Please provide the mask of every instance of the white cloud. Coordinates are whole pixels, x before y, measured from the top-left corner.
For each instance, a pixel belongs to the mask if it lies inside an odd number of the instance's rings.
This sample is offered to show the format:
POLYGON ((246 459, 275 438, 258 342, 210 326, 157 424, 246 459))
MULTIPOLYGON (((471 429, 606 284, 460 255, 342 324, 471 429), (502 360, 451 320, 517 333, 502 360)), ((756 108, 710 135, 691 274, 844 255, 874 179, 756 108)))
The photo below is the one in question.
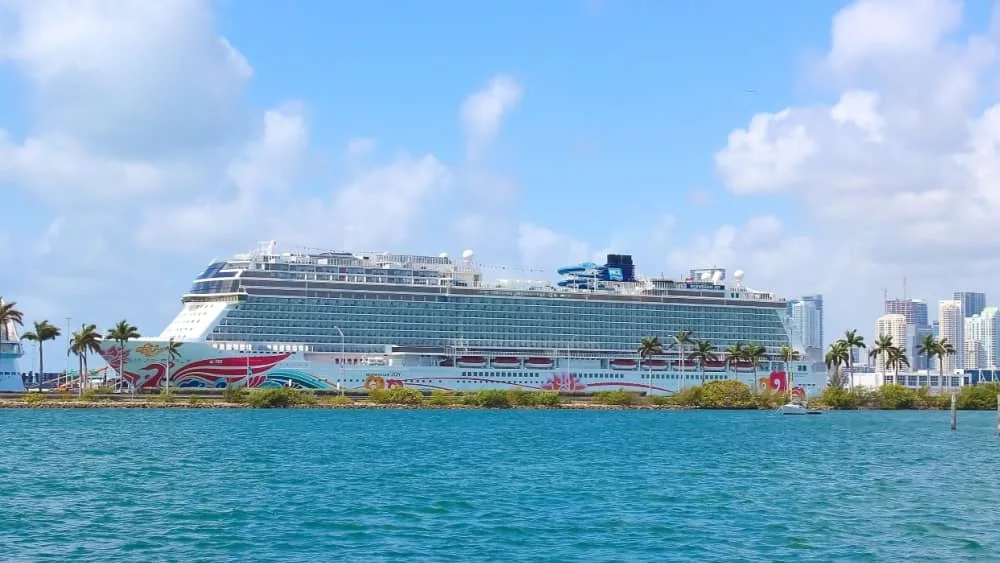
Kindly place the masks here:
POLYGON ((35 243, 35 252, 43 256, 50 254, 54 243, 59 239, 66 221, 64 216, 58 216, 51 222, 42 237, 35 243))
POLYGON ((345 152, 346 156, 349 161, 355 161, 371 154, 375 149, 377 145, 376 141, 374 139, 366 138, 354 138, 349 141, 345 152))
POLYGON ((468 158, 476 161, 499 133, 505 115, 519 106, 523 93, 522 87, 513 77, 501 74, 495 76, 480 90, 468 96, 461 106, 460 114, 466 137, 468 158))
POLYGON ((525 266, 534 267, 575 264, 585 260, 594 254, 594 250, 587 243, 566 235, 532 223, 524 222, 518 226, 517 244, 521 260, 525 266))
POLYGON ((39 133, 46 136, 53 133, 67 134, 95 153, 123 158, 199 150, 216 143, 241 119, 240 96, 252 72, 245 58, 214 31, 210 4, 200 0, 174 0, 159 2, 109 2, 102 0, 15 0, 4 4, 13 32, 0 38, 0 56, 18 64, 33 89, 39 133))
POLYGON ((741 225, 723 225, 708 235, 696 235, 684 243, 678 245, 668 254, 667 262, 672 272, 682 272, 693 267, 727 267, 732 271, 743 269, 747 274, 748 283, 763 288, 788 286, 783 280, 792 274, 800 282, 813 276, 799 272, 799 265, 812 259, 814 251, 813 244, 807 237, 788 235, 779 219, 770 215, 752 217, 741 225))
MULTIPOLYGON (((832 22, 832 48, 816 69, 817 76, 843 89, 837 103, 790 108, 754 116, 747 127, 731 132, 727 146, 716 154, 716 166, 728 190, 739 195, 786 193, 809 220, 818 242, 804 269, 812 269, 849 247, 855 255, 850 264, 855 292, 834 296, 844 300, 859 299, 858 293, 873 293, 904 272, 929 279, 920 288, 932 299, 950 292, 956 270, 996 278, 1000 240, 995 235, 996 219, 1000 214, 1000 106, 994 82, 998 70, 999 30, 993 28, 979 36, 964 36, 957 31, 963 26, 962 2, 947 0, 861 0, 842 10, 832 22)), ((992 283, 986 277, 965 283, 992 283)), ((875 308, 866 314, 873 318, 879 312, 875 308)))

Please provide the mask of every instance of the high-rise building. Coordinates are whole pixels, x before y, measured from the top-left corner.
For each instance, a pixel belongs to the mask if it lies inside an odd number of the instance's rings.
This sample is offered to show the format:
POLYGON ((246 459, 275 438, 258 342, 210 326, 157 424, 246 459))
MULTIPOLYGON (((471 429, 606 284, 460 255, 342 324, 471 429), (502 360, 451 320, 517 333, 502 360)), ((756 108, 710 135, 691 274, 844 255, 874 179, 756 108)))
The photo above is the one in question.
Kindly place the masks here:
POLYGON ((886 299, 884 314, 902 314, 906 318, 907 324, 919 326, 929 326, 928 315, 928 306, 926 301, 917 299, 886 299))
POLYGON ((918 354, 918 346, 925 335, 933 334, 933 329, 929 322, 928 306, 926 301, 918 299, 886 299, 884 305, 886 314, 900 314, 906 318, 908 341, 896 343, 904 348, 910 361, 911 365, 914 369, 923 370, 929 369, 928 357, 918 354))
POLYGON ((823 303, 821 295, 813 295, 795 299, 789 300, 786 306, 786 321, 792 346, 806 357, 819 358, 823 356, 823 303))
POLYGON ((998 323, 1000 319, 997 307, 985 307, 982 312, 965 319, 965 347, 966 355, 963 366, 967 369, 998 369, 1000 347, 1000 327, 998 323))
POLYGON ((955 291, 952 299, 961 303, 963 315, 969 317, 981 313, 986 306, 986 298, 985 293, 979 292, 955 291))
MULTIPOLYGON (((905 343, 909 342, 906 317, 901 314, 886 314, 876 320, 876 337, 886 335, 892 337, 893 343, 897 346, 903 346, 905 351, 905 343)), ((886 370, 886 362, 887 358, 880 354, 876 360, 876 371, 883 373, 891 370, 886 370)), ((910 359, 909 352, 907 351, 908 360, 910 359)))
POLYGON ((939 305, 938 317, 940 338, 945 338, 954 346, 955 353, 938 359, 945 373, 951 373, 960 366, 964 365, 965 346, 964 341, 964 331, 965 325, 961 302, 957 300, 940 300, 939 305))

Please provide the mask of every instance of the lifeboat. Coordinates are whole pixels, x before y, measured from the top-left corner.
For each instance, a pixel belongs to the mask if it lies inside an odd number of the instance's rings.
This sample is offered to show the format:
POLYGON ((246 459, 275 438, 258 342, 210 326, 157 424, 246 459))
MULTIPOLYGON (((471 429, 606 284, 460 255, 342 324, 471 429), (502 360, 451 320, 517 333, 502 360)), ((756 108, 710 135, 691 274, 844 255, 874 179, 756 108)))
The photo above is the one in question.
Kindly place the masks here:
POLYGON ((524 364, 526 368, 543 369, 548 369, 554 367, 554 362, 551 358, 541 357, 530 357, 525 360, 524 364))
POLYGON ((666 369, 668 361, 664 359, 646 359, 641 362, 642 369, 661 370, 666 369))
POLYGON ((517 368, 520 367, 520 360, 515 357, 497 357, 492 360, 493 367, 503 369, 517 368))
POLYGON ((456 364, 452 358, 446 358, 441 360, 440 360, 438 365, 442 367, 452 367, 456 364))
POLYGON ((610 365, 611 369, 622 370, 629 370, 637 368, 637 361, 633 359, 614 359, 610 361, 610 365))
POLYGON ((742 360, 733 363, 732 365, 734 369, 753 369, 753 363, 748 361, 742 360))
POLYGON ((678 360, 670 361, 670 365, 674 367, 696 368, 698 364, 695 360, 686 360, 682 362, 676 361, 678 360))
POLYGON ((704 369, 709 370, 718 370, 726 368, 726 362, 722 360, 716 360, 714 361, 706 361, 704 364, 704 369))
POLYGON ((481 356, 462 356, 457 359, 457 365, 460 367, 471 367, 476 368, 485 367, 487 363, 485 357, 481 356))

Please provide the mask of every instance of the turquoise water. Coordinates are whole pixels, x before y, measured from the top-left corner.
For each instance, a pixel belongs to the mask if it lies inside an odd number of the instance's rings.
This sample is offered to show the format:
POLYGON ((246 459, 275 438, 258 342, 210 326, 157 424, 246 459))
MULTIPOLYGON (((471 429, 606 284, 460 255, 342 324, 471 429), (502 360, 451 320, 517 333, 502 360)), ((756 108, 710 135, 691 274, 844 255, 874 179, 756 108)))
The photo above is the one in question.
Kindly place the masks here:
POLYGON ((949 432, 946 412, 835 412, 816 417, 783 417, 761 412, 567 411, 452 411, 0 410, 0 552, 4 560, 318 561, 322 560, 505 561, 877 561, 1000 561, 1000 443, 991 413, 960 413, 958 432, 949 432))

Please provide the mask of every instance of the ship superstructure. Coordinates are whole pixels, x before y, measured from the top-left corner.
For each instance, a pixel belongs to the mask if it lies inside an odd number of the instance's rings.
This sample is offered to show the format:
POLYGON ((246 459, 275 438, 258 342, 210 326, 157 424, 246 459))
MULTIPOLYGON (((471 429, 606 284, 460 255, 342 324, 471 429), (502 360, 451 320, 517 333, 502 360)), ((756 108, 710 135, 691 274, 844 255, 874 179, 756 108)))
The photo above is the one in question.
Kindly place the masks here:
MULTIPOLYGON (((209 264, 182 299, 182 310, 158 338, 133 341, 126 346, 125 376, 144 385, 159 385, 170 366, 171 380, 180 386, 291 385, 299 387, 357 389, 401 385, 425 389, 529 388, 588 391, 621 387, 662 394, 712 379, 737 379, 784 390, 790 370, 802 391, 817 391, 823 384, 805 363, 782 364, 774 355, 790 341, 782 319, 786 301, 772 293, 747 287, 739 270, 729 280, 725 268, 695 269, 679 279, 638 277, 630 255, 611 254, 604 265, 585 263, 559 269, 560 281, 505 278, 488 280, 470 250, 457 261, 448 257, 381 253, 313 252, 276 252, 272 241, 256 251, 209 264), (762 344, 769 353, 759 364, 725 362, 723 349, 738 342, 762 344), (690 358, 691 346, 675 340, 681 330, 714 345, 718 359, 700 362, 690 358), (666 349, 662 356, 640 359, 636 347, 647 336, 658 336, 666 349), (167 342, 175 341, 173 359, 167 359, 167 342)), ((110 345, 103 354, 114 369, 120 350, 110 345)))

